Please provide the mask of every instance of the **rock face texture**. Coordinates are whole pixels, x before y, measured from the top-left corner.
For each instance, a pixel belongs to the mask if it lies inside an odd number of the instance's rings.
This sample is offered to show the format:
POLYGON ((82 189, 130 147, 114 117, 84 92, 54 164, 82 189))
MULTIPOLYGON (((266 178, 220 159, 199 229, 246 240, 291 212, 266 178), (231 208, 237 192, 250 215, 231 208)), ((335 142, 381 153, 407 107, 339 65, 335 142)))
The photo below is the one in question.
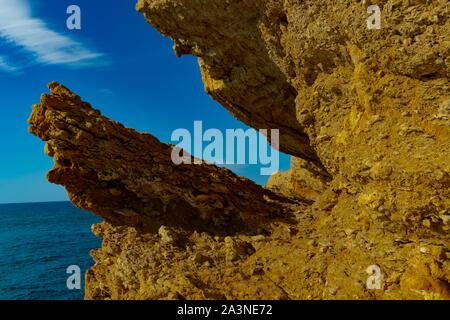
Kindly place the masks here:
POLYGON ((266 185, 266 188, 270 189, 277 193, 286 195, 287 196, 304 200, 309 200, 313 202, 319 198, 321 194, 325 191, 332 180, 332 177, 324 171, 322 167, 317 166, 311 162, 303 159, 292 157, 291 164, 291 169, 288 171, 279 171, 273 174, 266 185))
POLYGON ((105 222, 92 228, 94 233, 104 238, 102 248, 91 252, 97 264, 86 274, 86 299, 197 299, 206 298, 247 299, 450 299, 450 161, 450 99, 448 86, 450 39, 447 1, 340 1, 309 0, 139 0, 137 7, 151 25, 174 40, 176 55, 191 54, 198 56, 206 91, 238 119, 255 128, 281 129, 280 150, 293 155, 291 171, 274 174, 264 189, 223 169, 208 165, 173 165, 170 159, 172 146, 161 143, 150 135, 136 132, 106 118, 64 87, 55 83, 50 84, 52 95, 43 95, 40 104, 33 107, 30 131, 47 142, 46 153, 55 158, 55 168, 48 173, 49 181, 65 186, 73 203, 104 218, 105 222), (369 4, 377 4, 381 10, 381 29, 369 29, 366 23, 369 4), (368 270, 380 269, 378 289, 370 285, 368 270))
MULTIPOLYGON (((204 270, 209 275, 215 268, 222 276, 225 266, 221 260, 237 261, 255 252, 251 239, 271 234, 271 224, 291 224, 297 213, 307 208, 306 204, 274 193, 245 178, 237 176, 227 169, 207 164, 173 164, 171 157, 174 146, 160 142, 150 134, 141 133, 108 119, 61 84, 53 82, 48 85, 52 94, 42 94, 41 103, 33 106, 29 131, 46 142, 45 153, 55 159, 55 167, 46 175, 50 182, 65 186, 72 203, 103 218, 106 222, 93 226, 93 232, 104 239, 102 248, 91 253, 97 264, 88 272, 86 280, 86 297, 95 299, 102 298, 161 298, 168 294, 166 286, 150 288, 159 278, 160 267, 195 268, 195 263, 202 264, 210 260, 210 267, 204 270), (181 266, 174 265, 172 259, 180 260, 181 266)), ((201 293, 174 291, 190 297, 201 297, 201 293)), ((170 270, 171 275, 184 275, 176 270, 170 270)), ((220 291, 211 284, 212 292, 220 291)))
POLYGON ((235 117, 256 128, 279 128, 281 134, 280 149, 297 157, 312 161, 317 166, 323 166, 325 172, 352 182, 360 195, 362 201, 377 202, 376 209, 382 206, 382 214, 402 222, 406 220, 420 224, 423 217, 441 225, 449 203, 449 133, 448 129, 449 103, 448 76, 450 65, 449 23, 447 1, 374 1, 381 7, 382 30, 368 29, 366 21, 369 16, 366 12, 368 3, 341 0, 330 5, 329 1, 263 0, 226 1, 216 0, 140 0, 136 6, 152 26, 175 41, 175 51, 178 55, 188 53, 198 56, 206 90, 215 99, 224 105, 235 117))

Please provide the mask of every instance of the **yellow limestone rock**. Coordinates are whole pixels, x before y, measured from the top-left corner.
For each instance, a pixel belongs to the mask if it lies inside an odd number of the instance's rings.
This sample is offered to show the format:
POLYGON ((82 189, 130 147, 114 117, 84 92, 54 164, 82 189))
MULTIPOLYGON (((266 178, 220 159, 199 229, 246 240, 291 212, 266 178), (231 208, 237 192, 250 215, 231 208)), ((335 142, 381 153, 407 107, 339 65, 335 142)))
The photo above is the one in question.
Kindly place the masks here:
POLYGON ((48 173, 49 181, 64 184, 74 205, 100 215, 106 221, 93 227, 94 233, 103 238, 103 246, 91 253, 96 263, 86 274, 86 299, 449 299, 450 285, 449 240, 450 179, 449 74, 449 27, 447 1, 376 1, 381 10, 382 29, 367 29, 367 5, 364 1, 286 0, 139 0, 137 8, 158 31, 174 40, 176 55, 191 54, 198 57, 206 91, 238 119, 255 128, 281 129, 280 149, 294 156, 290 172, 275 174, 268 183, 271 192, 225 170, 206 165, 174 167, 169 158, 171 148, 147 134, 141 134, 103 117, 69 90, 55 83, 50 84, 52 95, 43 95, 41 103, 33 108, 30 131, 48 143, 46 153, 55 158, 55 168, 48 173))

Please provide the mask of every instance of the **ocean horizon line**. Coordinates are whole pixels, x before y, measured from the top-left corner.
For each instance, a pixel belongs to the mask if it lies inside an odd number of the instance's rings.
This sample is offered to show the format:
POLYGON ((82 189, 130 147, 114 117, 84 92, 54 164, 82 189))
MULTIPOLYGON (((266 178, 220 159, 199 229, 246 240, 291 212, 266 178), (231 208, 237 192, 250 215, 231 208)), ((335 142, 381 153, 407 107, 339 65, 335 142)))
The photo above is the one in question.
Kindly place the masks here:
POLYGON ((16 202, 4 203, 0 203, 0 205, 4 205, 21 204, 37 204, 54 203, 58 203, 67 202, 71 203, 71 201, 69 200, 57 200, 53 201, 39 201, 21 202, 16 202))

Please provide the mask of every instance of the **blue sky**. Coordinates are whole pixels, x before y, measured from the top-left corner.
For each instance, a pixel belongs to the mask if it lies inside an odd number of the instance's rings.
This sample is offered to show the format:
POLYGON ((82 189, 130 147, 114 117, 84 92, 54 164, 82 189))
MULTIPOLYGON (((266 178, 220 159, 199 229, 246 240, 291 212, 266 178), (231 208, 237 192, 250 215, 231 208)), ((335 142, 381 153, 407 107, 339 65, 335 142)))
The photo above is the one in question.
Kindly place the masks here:
MULTIPOLYGON (((205 93, 196 58, 184 55, 180 60, 173 52, 171 39, 163 37, 147 23, 142 15, 135 11, 136 0, 121 1, 91 0, 0 0, 0 104, 2 119, 0 130, 3 144, 0 171, 0 203, 51 201, 68 200, 63 187, 50 184, 45 178, 46 172, 52 168, 54 161, 43 153, 44 143, 27 132, 27 120, 31 112, 31 105, 39 102, 40 94, 48 91, 46 84, 55 80, 67 86, 107 116, 137 130, 151 133, 164 142, 170 142, 172 132, 179 127, 193 130, 193 121, 202 120, 204 129, 215 128, 222 130, 239 128, 248 129, 245 125, 235 119, 221 106, 205 93), (69 30, 66 26, 67 15, 66 10, 69 5, 78 5, 81 9, 81 30, 69 30)), ((260 176, 260 165, 229 166, 235 172, 263 185, 267 180, 268 176, 260 176)), ((280 154, 280 171, 289 169, 290 156, 280 154)))

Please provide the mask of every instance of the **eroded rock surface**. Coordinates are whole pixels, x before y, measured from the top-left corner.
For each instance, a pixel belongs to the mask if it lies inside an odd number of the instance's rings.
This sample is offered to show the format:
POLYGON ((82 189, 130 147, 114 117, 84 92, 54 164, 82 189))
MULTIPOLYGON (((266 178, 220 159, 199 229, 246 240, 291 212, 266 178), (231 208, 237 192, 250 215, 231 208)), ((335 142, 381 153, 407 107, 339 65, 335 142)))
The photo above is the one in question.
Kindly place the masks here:
POLYGON ((162 143, 150 134, 138 132, 106 118, 79 97, 60 84, 55 82, 48 84, 52 94, 42 94, 41 103, 33 106, 33 112, 29 120, 31 133, 46 141, 45 153, 55 159, 55 166, 48 174, 48 181, 66 186, 71 201, 77 205, 117 224, 127 224, 141 227, 145 231, 156 231, 155 225, 174 224, 185 229, 215 232, 253 232, 264 229, 264 217, 271 219, 290 216, 282 204, 296 203, 277 195, 245 178, 236 176, 230 170, 203 163, 174 165, 171 156, 174 146, 162 143), (148 221, 142 220, 144 216, 149 217, 148 221), (273 203, 280 201, 281 206, 273 203))
MULTIPOLYGON (((90 211, 104 218, 105 222, 93 228, 94 233, 104 238, 103 248, 94 252, 93 257, 97 263, 93 270, 105 268, 105 263, 118 259, 114 250, 123 250, 127 256, 132 254, 121 241, 134 234, 133 238, 157 240, 176 251, 179 246, 185 251, 197 242, 190 237, 205 237, 203 233, 213 237, 238 237, 225 242, 232 258, 238 260, 240 255, 252 254, 254 250, 250 242, 241 241, 239 236, 248 237, 271 234, 271 224, 290 223, 295 219, 295 212, 307 207, 298 201, 277 195, 245 178, 237 176, 227 169, 207 164, 173 164, 171 157, 174 146, 160 142, 152 135, 135 131, 107 118, 61 84, 55 82, 48 84, 52 94, 42 94, 41 103, 33 106, 29 131, 47 143, 44 152, 55 159, 55 167, 46 175, 50 182, 65 186, 71 201, 79 208, 90 211)), ((88 280, 87 298, 117 298, 126 297, 113 286, 109 286, 111 291, 99 292, 97 287, 104 285, 100 279, 97 284, 95 275, 88 280)), ((119 259, 116 266, 127 269, 127 275, 133 268, 131 264, 124 263, 119 259)), ((219 258, 223 257, 217 249, 210 248, 219 258)), ((211 259, 200 255, 195 259, 211 259)), ((125 277, 122 281, 136 283, 125 277)), ((170 253, 162 247, 162 254, 170 253)), ((158 265, 169 264, 161 261, 158 265)), ((112 272, 111 277, 118 276, 112 272)), ((135 258, 141 257, 136 253, 135 258)))
POLYGON ((447 1, 373 1, 381 7, 382 30, 369 30, 366 23, 368 2, 362 1, 339 0, 332 4, 328 1, 270 0, 139 0, 137 8, 152 26, 175 41, 175 51, 178 55, 186 53, 198 56, 206 91, 229 110, 234 116, 255 128, 279 128, 281 133, 280 149, 295 156, 311 161, 334 177, 340 177, 350 182, 363 203, 367 203, 367 210, 383 207, 379 211, 388 218, 420 224, 427 218, 434 225, 442 226, 450 207, 449 178, 450 135, 449 130, 449 89, 448 84, 450 43, 447 1), (306 134, 307 139, 299 138, 292 130, 306 134))
POLYGON ((50 85, 52 95, 43 95, 41 103, 33 108, 30 131, 47 142, 46 152, 55 158, 55 167, 48 175, 49 181, 65 185, 73 204, 102 216, 106 220, 92 230, 104 239, 102 247, 92 253, 97 264, 86 274, 86 299, 187 299, 210 298, 249 299, 450 299, 449 231, 450 227, 450 144, 448 75, 450 42, 447 1, 373 1, 381 7, 382 30, 369 30, 366 25, 366 1, 284 0, 140 0, 136 7, 159 32, 174 39, 176 55, 191 54, 198 56, 206 91, 240 120, 255 128, 281 129, 280 149, 294 156, 291 171, 276 173, 267 184, 271 192, 229 172, 210 165, 176 167, 169 161, 172 147, 105 118, 64 87, 54 83, 50 85), (367 288, 367 268, 375 265, 381 269, 381 288, 367 288))
POLYGON ((291 169, 288 171, 278 171, 272 175, 266 185, 267 188, 277 193, 286 195, 287 196, 304 200, 316 201, 328 187, 330 182, 332 181, 332 177, 320 166, 318 166, 312 162, 303 159, 292 157, 291 162, 291 169))

